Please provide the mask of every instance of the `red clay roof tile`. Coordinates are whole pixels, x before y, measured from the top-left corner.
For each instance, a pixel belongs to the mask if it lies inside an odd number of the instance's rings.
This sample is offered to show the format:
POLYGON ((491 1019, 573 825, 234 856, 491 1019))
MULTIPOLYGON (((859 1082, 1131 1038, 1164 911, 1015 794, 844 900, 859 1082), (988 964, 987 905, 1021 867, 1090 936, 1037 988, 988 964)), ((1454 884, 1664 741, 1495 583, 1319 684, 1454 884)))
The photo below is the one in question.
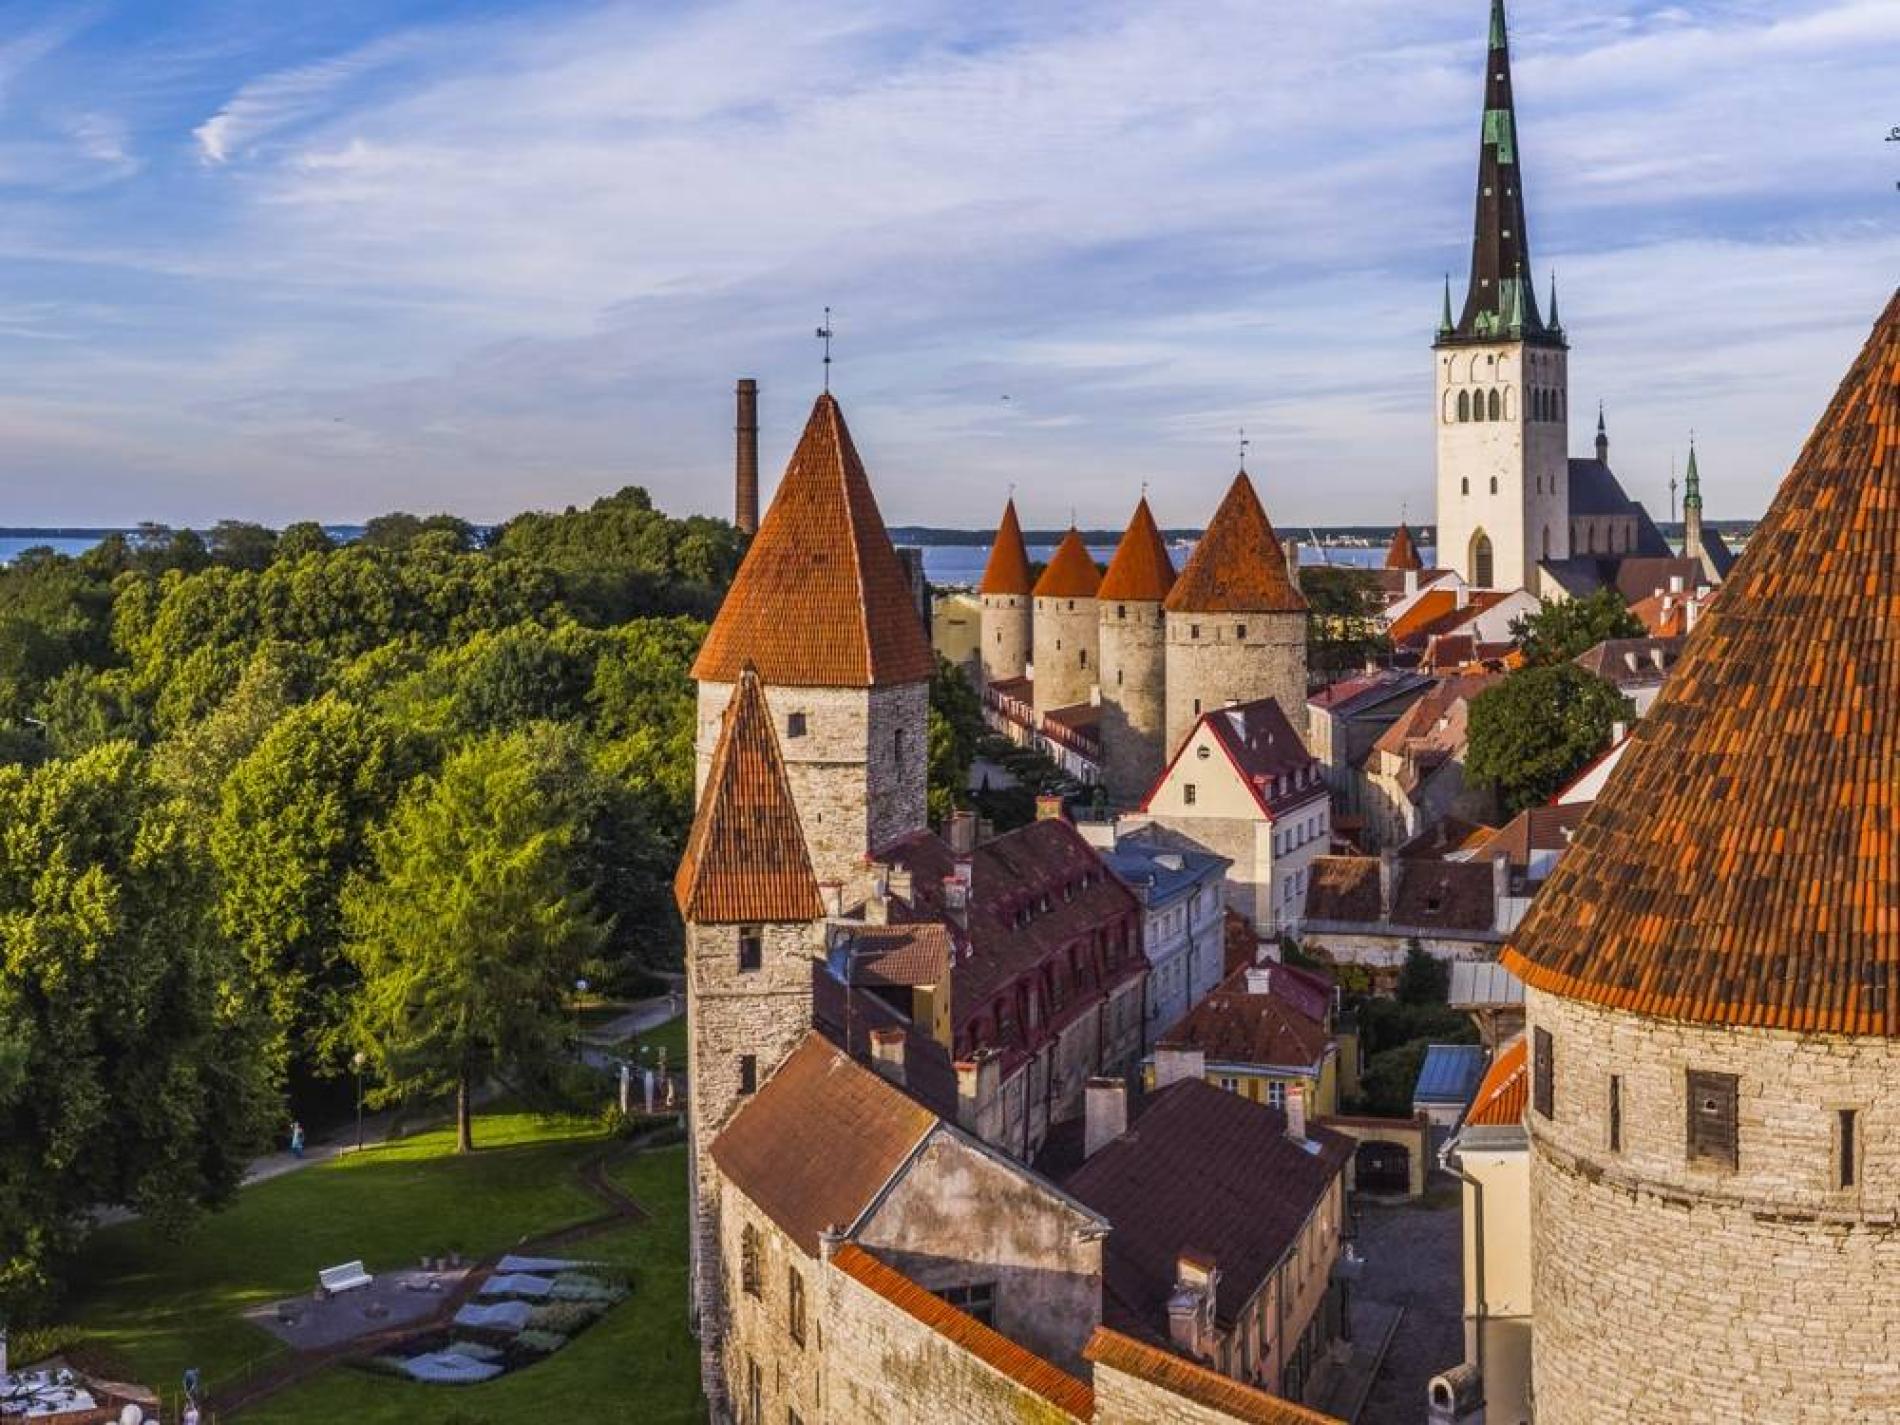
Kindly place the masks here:
POLYGON ((1402 521, 1388 547, 1384 561, 1384 568, 1392 570, 1423 570, 1422 559, 1408 526, 1402 521))
POLYGON ((705 788, 675 880, 676 902, 685 920, 702 924, 816 921, 824 912, 759 676, 749 664, 743 668, 723 718, 705 788))
POLYGON ((819 398, 767 512, 695 661, 691 676, 702 681, 733 682, 748 659, 773 686, 864 687, 928 681, 935 669, 934 655, 838 403, 828 392, 819 398))
POLYGON ((1096 598, 1101 580, 1101 572, 1086 547, 1078 531, 1072 526, 1058 546, 1032 591, 1036 597, 1071 598, 1096 598))
POLYGON ((1030 562, 1013 498, 1006 505, 979 588, 979 593, 986 595, 1029 595, 1033 585, 1030 562))
POLYGON ((1895 294, 1713 604, 1698 622, 1675 669, 1503 958, 1527 983, 1545 991, 1647 1015, 1704 1023, 1845 1034, 1900 1036, 1900 583, 1900 293, 1895 294))
POLYGON ((1528 1100, 1528 1084, 1526 1038, 1520 1033, 1499 1050, 1479 1086, 1464 1121, 1467 1126, 1515 1127, 1522 1123, 1528 1100))
POLYGON ((1095 1330, 1083 1353, 1089 1362, 1146 1382, 1247 1425, 1344 1425, 1339 1419, 1247 1385, 1179 1355, 1103 1326, 1095 1330))
POLYGON ((1307 603, 1291 581, 1282 544, 1273 529, 1245 470, 1238 474, 1165 602, 1169 612, 1306 612, 1307 603))
POLYGON ((1100 584, 1097 596, 1102 599, 1135 602, 1160 602, 1166 598, 1175 580, 1176 572, 1166 544, 1144 496, 1140 501, 1100 584))

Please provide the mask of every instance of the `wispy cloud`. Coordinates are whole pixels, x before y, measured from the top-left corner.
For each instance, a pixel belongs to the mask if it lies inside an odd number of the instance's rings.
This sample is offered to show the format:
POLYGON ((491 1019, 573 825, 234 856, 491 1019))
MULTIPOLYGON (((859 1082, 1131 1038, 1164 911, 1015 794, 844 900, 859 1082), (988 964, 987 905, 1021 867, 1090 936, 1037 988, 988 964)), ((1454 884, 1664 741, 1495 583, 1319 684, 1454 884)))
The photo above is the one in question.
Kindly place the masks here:
POLYGON ((246 83, 211 116, 191 131, 205 162, 225 164, 261 142, 334 111, 347 89, 360 79, 416 53, 420 42, 418 37, 404 33, 378 39, 348 53, 272 73, 246 83))

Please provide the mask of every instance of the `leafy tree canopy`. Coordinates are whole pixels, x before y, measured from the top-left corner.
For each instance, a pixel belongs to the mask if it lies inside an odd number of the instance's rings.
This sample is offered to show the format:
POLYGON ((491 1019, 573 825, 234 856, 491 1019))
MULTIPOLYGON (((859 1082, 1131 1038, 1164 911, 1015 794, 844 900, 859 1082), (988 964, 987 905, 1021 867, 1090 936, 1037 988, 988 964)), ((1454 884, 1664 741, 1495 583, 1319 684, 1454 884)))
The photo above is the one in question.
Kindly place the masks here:
POLYGON ((1615 724, 1633 717, 1633 705, 1615 687, 1572 663, 1564 662, 1521 670, 1480 694, 1471 704, 1466 776, 1496 786, 1507 816, 1545 802, 1608 744, 1615 724))
POLYGON ((1640 620, 1636 618, 1617 589, 1606 586, 1582 598, 1547 602, 1538 611, 1511 622, 1511 633, 1521 646, 1527 666, 1546 666, 1570 661, 1607 639, 1641 637, 1646 631, 1640 620))

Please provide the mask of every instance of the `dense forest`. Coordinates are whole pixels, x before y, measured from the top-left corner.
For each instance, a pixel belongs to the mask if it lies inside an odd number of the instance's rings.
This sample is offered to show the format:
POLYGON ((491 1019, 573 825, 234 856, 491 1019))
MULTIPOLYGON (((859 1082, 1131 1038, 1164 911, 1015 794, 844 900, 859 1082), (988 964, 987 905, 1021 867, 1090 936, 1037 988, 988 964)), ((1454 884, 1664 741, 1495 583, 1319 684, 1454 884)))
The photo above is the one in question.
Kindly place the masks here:
POLYGON ((633 993, 680 953, 670 882, 693 807, 691 658, 743 552, 743 537, 723 521, 668 518, 632 488, 581 511, 524 515, 484 535, 452 517, 383 516, 341 548, 316 525, 221 524, 206 537, 149 525, 76 557, 31 550, 0 574, 0 1320, 47 1304, 89 1207, 115 1202, 180 1223, 232 1193, 246 1165, 290 1120, 348 1096, 353 1060, 363 1054, 377 1101, 431 1097, 499 1076, 521 1096, 559 1095, 564 999, 576 980, 633 993))

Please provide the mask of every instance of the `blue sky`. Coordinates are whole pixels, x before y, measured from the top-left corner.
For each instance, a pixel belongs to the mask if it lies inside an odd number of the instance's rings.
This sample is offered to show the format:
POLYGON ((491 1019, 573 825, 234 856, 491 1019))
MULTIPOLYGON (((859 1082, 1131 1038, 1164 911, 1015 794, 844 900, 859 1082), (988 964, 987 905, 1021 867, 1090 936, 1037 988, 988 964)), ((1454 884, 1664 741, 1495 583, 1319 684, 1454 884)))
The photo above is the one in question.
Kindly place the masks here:
MULTIPOLYGON (((1120 524, 1145 480, 1164 523, 1202 522, 1230 475, 1240 425, 1274 516, 1289 526, 1431 515, 1430 338, 1442 274, 1467 260, 1486 0, 995 3, 979 0, 665 0, 661 3, 100 0, 0 5, 0 524, 362 517, 392 507, 481 517, 568 504, 640 481, 668 508, 728 511, 732 378, 760 378, 767 481, 775 477, 817 386, 820 309, 835 308, 837 386, 892 522, 989 523, 1013 482, 1027 523, 1120 524)), ((1512 7, 1515 74, 1539 289, 1557 268, 1578 415, 1605 399, 1624 483, 1661 512, 1670 460, 1696 428, 1711 514, 1758 513, 1900 275, 1900 147, 1880 140, 1900 120, 1898 0, 1732 0, 1724 4, 1521 0, 1512 7)))

